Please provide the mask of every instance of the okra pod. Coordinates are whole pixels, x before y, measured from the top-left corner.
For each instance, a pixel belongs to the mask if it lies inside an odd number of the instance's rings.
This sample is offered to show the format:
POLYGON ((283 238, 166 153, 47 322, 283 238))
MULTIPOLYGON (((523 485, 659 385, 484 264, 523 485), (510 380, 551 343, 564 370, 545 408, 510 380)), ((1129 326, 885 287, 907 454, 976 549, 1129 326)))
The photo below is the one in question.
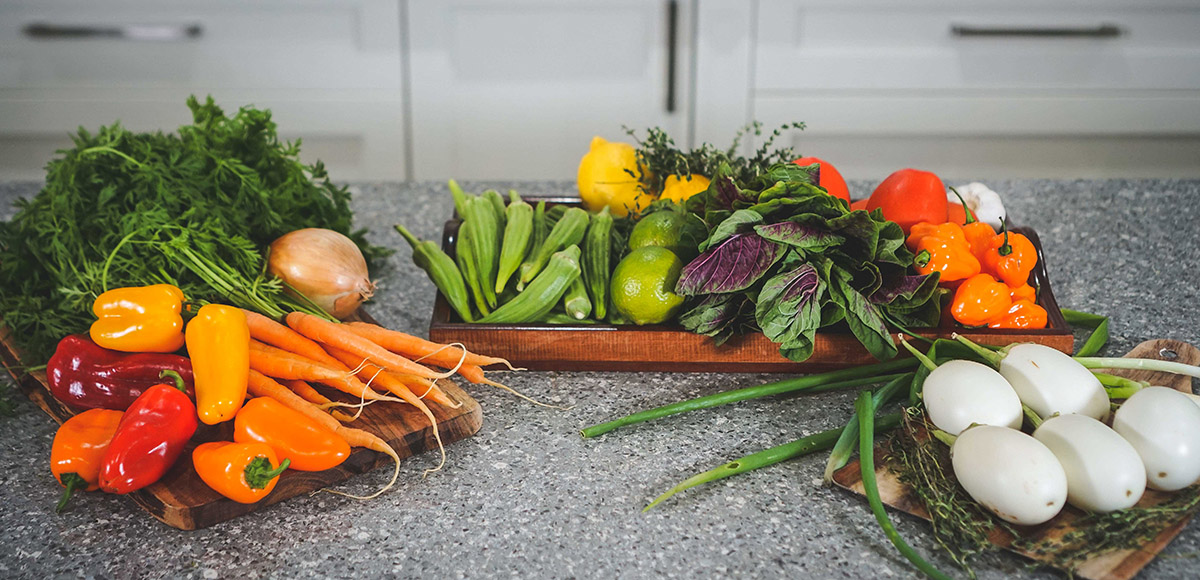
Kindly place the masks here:
POLYGON ((477 262, 474 256, 473 245, 470 240, 470 233, 465 227, 459 226, 455 258, 458 266, 475 304, 480 313, 485 316, 489 313, 490 309, 484 297, 477 268, 477 262))
POLYGON ((473 255, 477 265, 480 286, 487 304, 493 308, 497 306, 496 293, 494 289, 496 277, 500 231, 491 202, 481 196, 470 199, 465 208, 467 212, 463 225, 471 241, 473 255))
POLYGON ((587 318, 591 314, 592 308, 592 303, 588 297, 587 290, 582 275, 574 280, 569 286, 563 297, 563 302, 565 313, 576 320, 582 320, 587 318))
POLYGON ((611 242, 614 222, 609 207, 605 206, 599 213, 592 215, 585 237, 581 262, 583 272, 582 276, 592 303, 592 308, 597 319, 603 320, 606 316, 608 295, 611 273, 611 242))
POLYGON ((579 262, 580 250, 577 245, 572 245, 561 251, 554 253, 548 261, 545 268, 529 283, 525 290, 510 301, 501 305, 490 314, 480 319, 481 323, 519 323, 539 320, 551 311, 560 300, 572 282, 578 278, 581 272, 579 262))
POLYGON ((447 183, 452 196, 457 214, 460 219, 466 219, 466 206, 469 199, 474 196, 467 195, 455 180, 451 179, 447 183))
POLYGON ((562 216, 550 231, 541 247, 522 264, 520 270, 520 280, 528 284, 539 274, 553 254, 571 245, 578 245, 583 239, 589 220, 589 214, 580 207, 571 207, 564 212, 562 216))
POLYGON ((495 290, 498 294, 503 292, 509 279, 517 270, 524 259, 530 243, 533 230, 534 208, 522 200, 515 191, 510 191, 511 200, 505 211, 507 217, 500 254, 495 290))
POLYGON ((488 200, 492 204, 492 209, 496 217, 499 231, 503 232, 505 228, 507 219, 505 203, 501 195, 495 189, 489 189, 484 192, 481 197, 488 200))
POLYGON ((413 252, 412 258, 415 264, 426 272, 430 279, 447 300, 456 313, 466 322, 473 322, 474 318, 471 312, 466 284, 455 262, 434 242, 420 240, 398 223, 395 228, 410 245, 413 252))

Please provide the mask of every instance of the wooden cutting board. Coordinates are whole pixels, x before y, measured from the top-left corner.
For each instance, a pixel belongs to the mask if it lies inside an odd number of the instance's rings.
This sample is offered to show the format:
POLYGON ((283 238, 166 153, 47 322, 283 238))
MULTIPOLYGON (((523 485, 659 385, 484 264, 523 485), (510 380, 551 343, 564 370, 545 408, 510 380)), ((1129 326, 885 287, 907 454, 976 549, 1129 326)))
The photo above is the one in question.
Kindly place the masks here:
MULTIPOLYGON (((232 421, 216 426, 202 425, 175 465, 159 482, 128 495, 132 500, 162 522, 180 529, 191 530, 203 528, 299 495, 316 491, 379 467, 390 473, 393 468, 392 458, 374 451, 358 448, 337 468, 319 472, 286 471, 268 497, 254 504, 241 504, 221 496, 200 480, 190 461, 191 451, 200 443, 208 441, 232 440, 232 421)), ((402 459, 438 448, 430 423, 422 413, 409 405, 380 401, 367 406, 359 418, 346 426, 370 431, 386 441, 402 459)), ((19 372, 22 366, 19 350, 15 346, 9 329, 0 323, 0 358, 23 392, 52 418, 60 424, 76 413, 49 394, 46 372, 41 370, 28 373, 19 372)), ((430 402, 429 406, 437 420, 442 443, 447 445, 475 434, 483 425, 480 405, 450 380, 441 380, 438 385, 453 399, 462 404, 457 408, 447 408, 430 402)), ((381 487, 391 477, 372 477, 381 487)), ((87 501, 87 494, 80 494, 73 502, 87 501)), ((338 400, 340 393, 326 392, 329 397, 338 400)), ((369 494, 371 490, 360 490, 359 494, 369 494)))
MULTIPOLYGON (((1179 534, 1194 514, 1193 510, 1173 523, 1164 527, 1154 540, 1135 550, 1115 551, 1088 559, 1074 571, 1077 577, 1097 580, 1127 580, 1133 577, 1179 534)), ((920 499, 900 480, 898 475, 887 467, 886 452, 883 443, 875 448, 876 478, 882 500, 886 505, 929 521, 929 515, 920 499)), ((1183 342, 1164 339, 1154 339, 1142 343, 1125 355, 1129 358, 1143 358, 1169 360, 1194 365, 1200 364, 1200 349, 1183 342)), ((1072 523, 1084 514, 1069 505, 1062 513, 1043 525, 1019 529, 1022 538, 1036 540, 1057 538, 1074 529, 1072 523)), ((1188 393, 1192 392, 1191 377, 1159 372, 1121 369, 1106 371, 1112 374, 1149 382, 1153 385, 1167 386, 1188 393)), ((863 494, 860 463, 856 459, 836 472, 833 477, 835 484, 858 494, 863 494)), ((1049 563, 1050 555, 1038 554, 1022 550, 1012 545, 1017 538, 997 527, 990 535, 989 540, 1001 547, 1040 562, 1049 563)), ((1156 505, 1169 498, 1170 494, 1147 489, 1138 506, 1156 505)))

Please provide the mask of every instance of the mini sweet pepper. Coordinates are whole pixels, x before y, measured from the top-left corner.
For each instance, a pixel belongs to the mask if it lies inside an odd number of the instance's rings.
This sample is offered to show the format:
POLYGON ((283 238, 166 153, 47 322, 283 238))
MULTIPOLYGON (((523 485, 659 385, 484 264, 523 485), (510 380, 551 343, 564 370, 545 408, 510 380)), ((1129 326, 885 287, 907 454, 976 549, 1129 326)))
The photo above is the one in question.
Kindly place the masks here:
POLYGON ((109 493, 125 494, 145 487, 159 480, 171 468, 198 427, 195 406, 186 394, 182 378, 172 371, 162 371, 163 378, 171 377, 176 385, 159 384, 148 389, 126 410, 104 456, 100 470, 99 487, 109 493))
POLYGON ((56 511, 62 512, 74 492, 80 489, 93 491, 99 488, 99 474, 102 461, 123 415, 123 411, 104 409, 90 409, 70 418, 61 425, 54 436, 50 456, 51 472, 66 489, 56 507, 56 511))
POLYGON ((288 468, 289 460, 284 459, 281 464, 277 462, 275 452, 265 443, 241 443, 219 441, 200 444, 192 453, 193 465, 200 478, 211 488, 231 500, 246 504, 254 503, 269 495, 274 488, 280 475, 288 468))
POLYGON ((231 306, 215 304, 207 304, 199 309, 196 315, 189 323, 186 330, 186 341, 188 353, 192 361, 195 384, 197 408, 200 421, 209 425, 214 425, 234 418, 246 397, 249 371, 249 330, 245 314, 242 310, 231 306))
POLYGON ((177 287, 167 284, 158 284, 149 286, 118 288, 104 292, 93 302, 93 312, 99 319, 90 326, 91 339, 104 348, 127 352, 144 352, 167 353, 179 350, 184 344, 184 324, 181 314, 184 295, 177 287))
POLYGON ((290 467, 298 471, 323 471, 341 464, 350 454, 350 447, 344 438, 305 415, 288 407, 269 397, 255 397, 245 403, 234 419, 234 441, 241 443, 262 442, 271 447, 281 460, 290 460, 290 467))
POLYGON ((188 358, 170 353, 126 353, 102 348, 84 334, 65 336, 58 344, 55 352, 48 362, 46 372, 49 389, 56 399, 76 409, 99 408, 125 410, 147 389, 162 382, 158 374, 163 370, 173 370, 181 376, 190 396, 192 392, 193 377, 191 362, 188 358))

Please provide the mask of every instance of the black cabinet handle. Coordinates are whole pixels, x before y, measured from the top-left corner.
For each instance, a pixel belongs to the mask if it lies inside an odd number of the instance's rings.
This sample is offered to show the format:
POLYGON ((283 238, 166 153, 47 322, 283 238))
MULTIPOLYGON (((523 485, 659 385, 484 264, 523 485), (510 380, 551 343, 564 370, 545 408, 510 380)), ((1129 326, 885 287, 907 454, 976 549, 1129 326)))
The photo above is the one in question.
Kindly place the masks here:
POLYGON ((669 0, 667 4, 667 66, 666 75, 667 79, 665 108, 667 113, 674 113, 676 109, 676 84, 677 50, 678 6, 678 0, 669 0))
POLYGON ((122 39, 127 40, 176 42, 196 39, 202 35, 203 29, 199 24, 161 25, 152 24, 126 25, 66 25, 43 23, 31 23, 23 27, 23 32, 27 37, 38 40, 122 39))
POLYGON ((1031 27, 977 26, 953 24, 951 28, 951 34, 957 37, 1019 37, 1026 38, 1030 37, 1053 38, 1114 38, 1122 35, 1122 30, 1119 26, 1111 24, 1105 24, 1089 27, 1031 27))

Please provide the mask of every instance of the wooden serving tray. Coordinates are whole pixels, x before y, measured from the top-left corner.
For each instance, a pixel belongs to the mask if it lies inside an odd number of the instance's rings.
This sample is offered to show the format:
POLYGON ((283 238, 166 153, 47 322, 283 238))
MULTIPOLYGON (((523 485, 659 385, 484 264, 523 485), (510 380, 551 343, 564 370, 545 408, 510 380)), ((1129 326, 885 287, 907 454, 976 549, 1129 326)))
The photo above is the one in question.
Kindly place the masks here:
MULTIPOLYGON (((1179 534, 1195 513, 1194 509, 1169 525, 1165 525, 1153 540, 1137 549, 1113 551, 1084 561, 1073 573, 1079 577, 1097 580, 1127 580, 1133 577, 1179 534)), ((926 520, 931 519, 921 500, 899 478, 898 474, 888 468, 886 442, 875 447, 874 457, 878 487, 883 503, 895 509, 926 520)), ((1168 360, 1195 365, 1200 363, 1200 350, 1189 344, 1174 340, 1156 339, 1143 342, 1127 354, 1126 357, 1168 360)), ((1027 527, 1012 526, 1020 532, 1020 539, 1037 541, 1056 539, 1075 529, 1074 522, 1084 515, 1082 511, 1068 505, 1060 514, 1045 524, 1027 527)), ((1191 377, 1151 371, 1118 369, 1105 372, 1168 387, 1192 394, 1191 377)), ((989 540, 998 546, 1036 561, 1049 564, 1054 554, 1038 553, 1027 551, 1012 545, 1018 538, 998 527, 989 534, 989 540)), ((833 474, 833 480, 838 486, 858 494, 863 494, 860 463, 857 458, 833 474)), ((1137 505, 1143 507, 1157 505, 1171 497, 1170 493, 1147 489, 1137 505)))
MULTIPOLYGON (((232 421, 215 426, 200 425, 199 430, 171 470, 157 483, 129 494, 130 498, 157 519, 178 529, 193 530, 210 526, 301 494, 309 493, 343 481, 381 466, 390 471, 393 461, 389 456, 359 447, 338 467, 320 472, 285 471, 271 494, 255 504, 243 504, 227 499, 211 489, 197 475, 190 459, 192 450, 201 442, 232 440, 232 421)), ((388 443, 401 459, 438 448, 431 427, 425 415, 409 405, 381 401, 365 407, 360 417, 348 426, 372 432, 388 443)), ((0 358, 23 392, 60 425, 77 412, 50 395, 45 370, 22 373, 21 357, 8 328, 0 323, 0 358)), ((483 425, 480 405, 451 381, 442 379, 438 384, 450 397, 463 404, 453 410, 431 402, 429 406, 437 420, 442 443, 447 445, 475 434, 483 425)), ((354 402, 334 391, 322 391, 335 400, 354 402)), ((86 501, 86 493, 72 501, 86 501)))
MULTIPOLYGON (((645 325, 580 324, 576 325, 522 324, 505 325, 464 323, 458 320, 440 292, 436 298, 429 331, 431 340, 444 343, 462 342, 469 350, 507 359, 516 366, 536 370, 717 372, 815 372, 878 362, 849 331, 824 330, 817 334, 812 356, 801 364, 779 355, 778 346, 760 333, 737 336, 718 347, 711 338, 688 332, 674 325, 645 325)), ((957 325, 948 312, 944 312, 939 327, 911 329, 916 333, 933 338, 947 338, 955 331, 980 344, 1005 345, 1015 342, 1037 342, 1068 353, 1073 352, 1073 334, 1064 319, 1053 295, 1039 238, 1031 228, 1013 228, 1029 238, 1038 251, 1038 263, 1031 275, 1031 283, 1039 289, 1038 303, 1048 311, 1048 327, 1044 329, 968 329, 957 325)), ((452 255, 460 220, 450 220, 444 227, 443 248, 452 255)), ((579 204, 578 198, 527 198, 532 204, 545 199, 548 204, 579 204)))

